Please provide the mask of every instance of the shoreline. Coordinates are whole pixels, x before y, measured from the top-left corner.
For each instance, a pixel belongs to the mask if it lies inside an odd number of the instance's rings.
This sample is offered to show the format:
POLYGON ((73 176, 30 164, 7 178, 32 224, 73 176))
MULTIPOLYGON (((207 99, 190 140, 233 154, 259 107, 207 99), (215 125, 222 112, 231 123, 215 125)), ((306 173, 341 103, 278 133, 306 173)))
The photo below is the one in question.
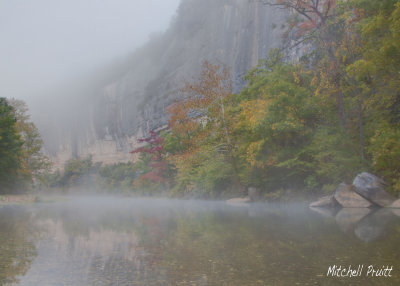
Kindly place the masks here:
POLYGON ((21 204, 25 204, 38 202, 40 201, 40 197, 36 195, 28 194, 3 194, 5 195, 0 195, 0 205, 6 205, 21 204))

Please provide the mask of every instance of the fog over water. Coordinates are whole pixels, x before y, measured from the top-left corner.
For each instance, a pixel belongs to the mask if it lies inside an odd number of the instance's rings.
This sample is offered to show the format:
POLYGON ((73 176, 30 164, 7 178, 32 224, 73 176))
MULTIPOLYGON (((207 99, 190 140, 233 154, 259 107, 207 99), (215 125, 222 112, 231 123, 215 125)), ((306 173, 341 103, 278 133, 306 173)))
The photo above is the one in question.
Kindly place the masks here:
POLYGON ((258 203, 241 205, 222 202, 180 200, 118 198, 108 197, 72 197, 63 201, 15 206, 0 207, 0 237, 2 244, 0 251, 0 285, 44 286, 63 285, 79 286, 100 285, 172 285, 195 285, 200 286, 223 285, 237 286, 248 285, 350 285, 385 285, 399 285, 400 279, 398 272, 400 265, 398 246, 400 235, 400 217, 395 209, 370 210, 369 214, 360 215, 360 209, 350 208, 340 210, 338 214, 323 214, 308 208, 305 203, 270 204, 258 203), (327 270, 332 264, 355 268, 365 264, 363 275, 355 277, 327 277, 327 270), (377 269, 383 265, 393 266, 392 277, 366 277, 367 265, 374 265, 377 269))
POLYGON ((131 53, 146 42, 152 34, 164 31, 168 26, 179 4, 180 0, 47 0, 0 0, 0 35, 1 39, 0 52, 0 97, 13 97, 25 100, 30 106, 42 92, 67 81, 76 79, 80 76, 91 72, 131 53))

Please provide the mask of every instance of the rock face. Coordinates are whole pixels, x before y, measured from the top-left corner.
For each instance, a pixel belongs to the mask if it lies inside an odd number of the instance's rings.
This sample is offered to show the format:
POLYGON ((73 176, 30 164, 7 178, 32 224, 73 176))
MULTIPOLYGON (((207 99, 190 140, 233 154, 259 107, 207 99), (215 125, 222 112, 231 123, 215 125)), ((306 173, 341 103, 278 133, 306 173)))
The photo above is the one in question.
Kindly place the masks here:
POLYGON ((383 180, 367 172, 363 172, 354 179, 353 184, 357 193, 368 200, 382 207, 386 207, 392 204, 396 199, 389 194, 384 190, 385 184, 383 180))
POLYGON ((372 203, 362 197, 358 194, 353 191, 352 186, 348 185, 344 183, 341 183, 336 190, 334 194, 334 197, 336 200, 342 207, 347 208, 367 208, 372 206, 372 203))
MULTIPOLYGON (((82 96, 75 95, 79 104, 60 107, 58 112, 54 112, 53 118, 45 118, 36 124, 43 135, 46 150, 52 159, 62 165, 62 162, 70 158, 92 154, 94 161, 104 161, 110 163, 130 160, 129 152, 137 143, 137 139, 151 130, 164 127, 167 123, 165 108, 176 99, 180 98, 179 90, 185 80, 189 81, 198 76, 203 60, 222 63, 231 68, 234 91, 238 92, 245 83, 244 77, 248 71, 258 63, 259 59, 267 57, 269 49, 281 46, 288 12, 284 10, 264 5, 258 1, 230 0, 183 0, 174 19, 166 32, 155 37, 115 68, 118 72, 96 84, 96 87, 82 93, 82 96), (67 110, 72 114, 62 115, 67 110)), ((46 104, 40 104, 41 114, 52 114, 45 109, 46 104)), ((71 98, 71 94, 79 94, 71 91, 65 96, 71 98)))

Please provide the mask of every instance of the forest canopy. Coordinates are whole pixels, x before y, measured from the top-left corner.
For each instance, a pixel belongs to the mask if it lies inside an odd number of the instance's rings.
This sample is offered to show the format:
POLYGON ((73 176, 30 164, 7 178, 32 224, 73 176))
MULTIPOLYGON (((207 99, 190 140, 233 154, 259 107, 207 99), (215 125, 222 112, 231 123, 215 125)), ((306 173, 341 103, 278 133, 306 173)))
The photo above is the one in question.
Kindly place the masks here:
MULTIPOLYGON (((400 3, 394 0, 310 1, 290 1, 274 1, 272 5, 290 8, 292 12, 287 33, 287 45, 280 50, 271 50, 268 58, 262 61, 246 76, 247 84, 239 94, 233 94, 227 68, 205 62, 201 76, 195 81, 187 83, 181 91, 184 99, 174 103, 166 110, 170 113, 169 131, 165 136, 165 158, 172 165, 168 180, 175 194, 195 193, 207 197, 213 197, 249 186, 255 186, 261 189, 266 196, 283 190, 327 192, 342 181, 349 182, 361 171, 370 171, 385 179, 393 193, 397 193, 400 188, 400 3), (293 46, 303 47, 300 61, 294 62, 286 56, 293 46)), ((267 5, 271 5, 270 1, 262 1, 267 5)))

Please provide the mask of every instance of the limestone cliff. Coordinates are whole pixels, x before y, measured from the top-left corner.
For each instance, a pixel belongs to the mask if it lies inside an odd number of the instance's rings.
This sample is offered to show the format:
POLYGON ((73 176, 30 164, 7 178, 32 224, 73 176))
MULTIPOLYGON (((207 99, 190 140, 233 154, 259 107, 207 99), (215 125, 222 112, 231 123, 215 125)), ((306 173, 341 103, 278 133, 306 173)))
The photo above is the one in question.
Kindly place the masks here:
POLYGON ((244 83, 243 77, 251 67, 255 66, 260 58, 265 58, 271 48, 280 46, 282 42, 282 35, 285 29, 286 15, 284 11, 263 5, 257 1, 243 0, 183 0, 169 28, 164 34, 156 36, 140 49, 133 53, 124 63, 124 70, 120 75, 97 87, 87 95, 81 95, 89 99, 79 104, 80 115, 70 119, 75 122, 74 128, 58 128, 58 137, 54 138, 54 132, 44 136, 46 147, 57 167, 61 167, 65 160, 73 156, 85 156, 92 153, 94 161, 109 163, 131 160, 129 152, 137 143, 136 139, 152 129, 160 128, 168 123, 164 109, 179 95, 178 91, 184 81, 193 79, 199 74, 202 60, 217 61, 231 67, 235 91, 239 91, 244 83))

